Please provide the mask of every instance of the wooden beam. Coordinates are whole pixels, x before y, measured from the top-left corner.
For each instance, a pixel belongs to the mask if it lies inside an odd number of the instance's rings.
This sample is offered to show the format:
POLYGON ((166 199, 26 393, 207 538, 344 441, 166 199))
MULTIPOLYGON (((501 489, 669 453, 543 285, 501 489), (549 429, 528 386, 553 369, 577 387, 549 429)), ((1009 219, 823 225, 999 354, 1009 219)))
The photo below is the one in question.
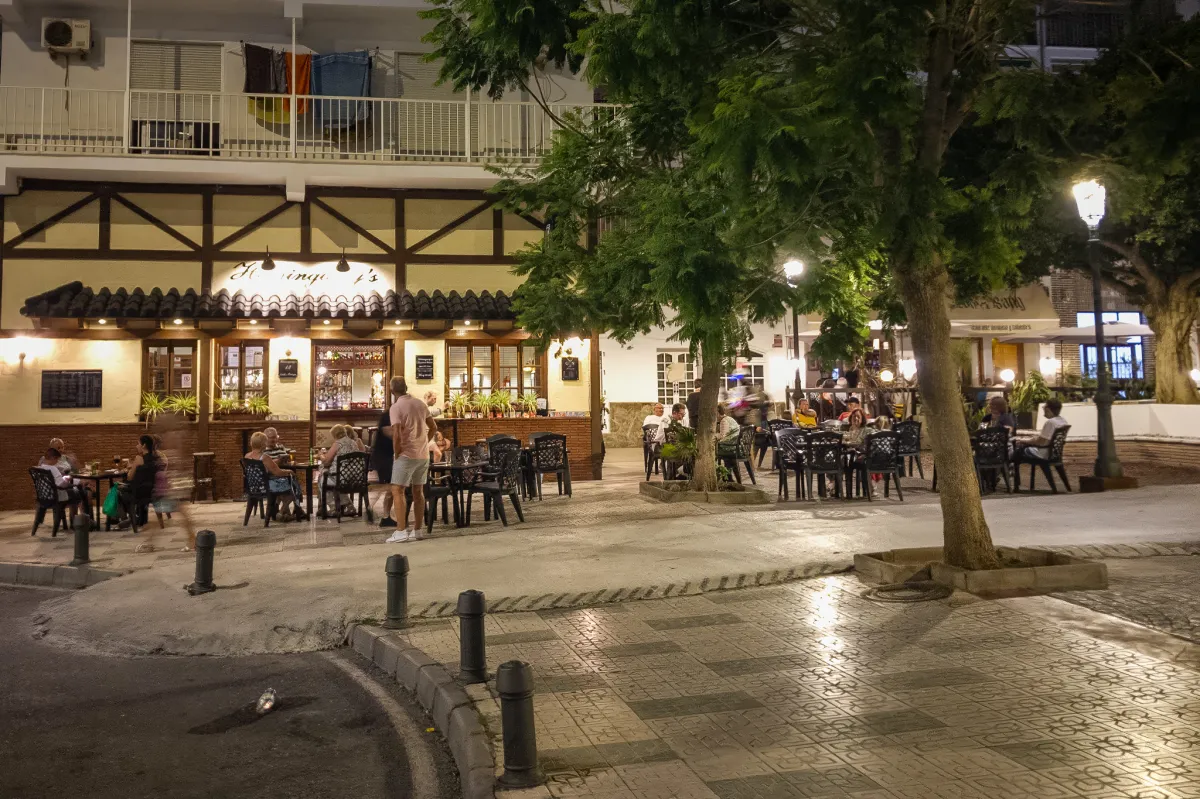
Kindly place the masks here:
POLYGON ((420 250, 443 238, 468 221, 489 208, 495 203, 495 199, 488 199, 478 206, 453 220, 408 249, 408 254, 412 256, 417 254, 420 250))
POLYGON ((389 255, 394 255, 394 248, 388 245, 376 236, 319 198, 313 198, 311 202, 341 223, 389 255))
POLYGON ((215 244, 215 250, 223 250, 231 244, 250 234, 294 206, 295 202, 285 201, 280 205, 265 213, 242 228, 215 244))
POLYGON ((407 260, 405 203, 406 203, 405 195, 401 194, 394 199, 394 217, 395 265, 394 285, 397 292, 405 290, 407 286, 407 260))
MULTIPOLYGON (((109 261, 145 260, 150 261, 204 263, 206 259, 202 253, 194 251, 149 250, 115 250, 105 253, 94 249, 72 248, 5 248, 1 251, 5 259, 18 260, 109 261)), ((421 259, 422 263, 436 264, 445 263, 468 265, 474 264, 513 263, 512 259, 497 261, 490 256, 448 256, 429 256, 421 259)), ((213 260, 240 261, 256 261, 262 259, 264 251, 215 251, 213 260)), ((354 255, 354 260, 365 263, 384 265, 394 265, 395 256, 384 253, 364 253, 354 255)), ((272 250, 272 258, 302 262, 317 256, 272 250)))
POLYGON ((545 221, 531 215, 523 213, 516 214, 522 219, 531 225, 531 226, 544 232, 545 228, 545 221))
MULTIPOLYGON (((165 184, 161 183, 114 182, 105 182, 105 186, 118 193, 167 194, 194 195, 209 191, 227 195, 285 197, 284 186, 260 185, 165 184)), ((29 178, 22 181, 22 191, 94 191, 98 185, 95 181, 64 180, 29 178)))
POLYGON ((209 423, 212 408, 213 378, 213 354, 214 340, 209 337, 203 337, 197 343, 199 350, 199 371, 197 396, 199 405, 198 414, 197 443, 197 450, 202 452, 210 450, 209 423))
POLYGON ((101 193, 97 191, 93 192, 19 234, 3 245, 7 248, 14 248, 34 237, 85 207, 101 197, 101 193))
POLYGON ((492 214, 493 252, 493 257, 500 258, 504 256, 504 213, 502 209, 498 207, 493 207, 492 214))
MULTIPOLYGON (((3 308, 4 264, 3 247, 0 245, 0 309, 3 308)), ((5 217, 6 197, 0 194, 0 239, 2 239, 5 222, 5 217)), ((3 321, 0 319, 0 329, 3 329, 3 321)))
POLYGON ((210 292, 212 287, 214 239, 214 192, 208 189, 202 196, 202 232, 201 251, 203 255, 203 260, 201 266, 201 288, 203 292, 210 292))
POLYGON ((516 259, 511 256, 502 256, 498 258, 492 255, 426 255, 418 254, 409 256, 408 262, 424 265, 446 265, 450 266, 459 265, 463 266, 482 265, 511 265, 516 263, 516 259))
POLYGON ((308 254, 312 254, 312 226, 311 221, 312 199, 307 198, 300 204, 300 249, 301 253, 308 254))
MULTIPOLYGON (((119 194, 114 194, 112 198, 129 210, 156 228, 167 234, 192 250, 200 250, 201 246, 152 214, 119 194)), ((101 212, 103 218, 104 202, 106 198, 102 198, 101 212)))
POLYGON ((98 248, 103 251, 111 250, 111 206, 112 197, 111 193, 106 191, 100 198, 99 215, 98 248))

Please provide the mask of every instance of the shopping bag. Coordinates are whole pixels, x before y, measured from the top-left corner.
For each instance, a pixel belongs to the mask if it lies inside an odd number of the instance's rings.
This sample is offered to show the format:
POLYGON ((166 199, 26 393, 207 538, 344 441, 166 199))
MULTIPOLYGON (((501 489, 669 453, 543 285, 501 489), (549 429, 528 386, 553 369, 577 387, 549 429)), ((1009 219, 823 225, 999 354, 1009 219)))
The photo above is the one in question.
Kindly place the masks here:
POLYGON ((115 485, 111 485, 102 506, 102 510, 106 517, 114 518, 118 516, 120 507, 119 498, 119 488, 115 485))

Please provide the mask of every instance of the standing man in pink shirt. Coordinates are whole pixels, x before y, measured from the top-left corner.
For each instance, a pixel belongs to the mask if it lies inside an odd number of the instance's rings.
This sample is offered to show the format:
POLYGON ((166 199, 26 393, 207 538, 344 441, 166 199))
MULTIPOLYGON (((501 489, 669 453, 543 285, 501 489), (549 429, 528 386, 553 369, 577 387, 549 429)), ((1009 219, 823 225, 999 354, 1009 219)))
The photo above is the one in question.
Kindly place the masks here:
POLYGON ((414 522, 410 525, 406 510, 403 529, 399 526, 385 543, 401 543, 418 539, 424 517, 425 505, 424 490, 429 468, 429 441, 435 437, 437 428, 428 406, 424 401, 408 394, 408 387, 404 376, 394 376, 390 383, 393 396, 398 397, 389 410, 391 425, 394 457, 391 480, 394 509, 405 507, 404 489, 411 486, 413 518, 414 522))

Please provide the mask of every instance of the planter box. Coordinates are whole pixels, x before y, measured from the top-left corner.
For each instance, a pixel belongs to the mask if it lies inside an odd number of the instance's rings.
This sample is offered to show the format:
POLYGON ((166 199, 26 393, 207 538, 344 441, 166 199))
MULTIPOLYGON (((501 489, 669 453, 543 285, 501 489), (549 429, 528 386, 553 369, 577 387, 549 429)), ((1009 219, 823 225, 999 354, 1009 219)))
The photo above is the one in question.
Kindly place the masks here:
POLYGON ((973 594, 992 597, 1040 594, 1072 590, 1100 590, 1108 587, 1106 564, 1075 558, 1040 549, 998 547, 997 551, 1005 561, 1019 564, 992 570, 967 570, 941 563, 942 548, 905 549, 855 555, 855 569, 864 580, 888 584, 906 581, 926 569, 934 582, 973 594))
POLYGON ((663 482, 640 482, 639 487, 639 494, 661 502, 690 502, 729 505, 757 505, 770 503, 770 497, 763 491, 755 487, 748 487, 735 484, 732 490, 712 492, 665 489, 663 482))

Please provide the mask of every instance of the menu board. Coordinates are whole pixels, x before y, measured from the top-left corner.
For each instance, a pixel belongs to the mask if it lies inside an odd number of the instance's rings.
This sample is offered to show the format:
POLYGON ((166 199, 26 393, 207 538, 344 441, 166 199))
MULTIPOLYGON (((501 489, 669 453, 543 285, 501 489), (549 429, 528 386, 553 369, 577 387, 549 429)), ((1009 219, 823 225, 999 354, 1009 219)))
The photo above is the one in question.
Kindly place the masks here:
POLYGON ((434 377, 434 357, 431 355, 418 355, 415 357, 416 375, 416 380, 432 380, 434 377))
POLYGON ((65 409, 102 408, 102 370, 43 370, 41 386, 41 409, 65 409))
POLYGON ((563 357, 561 360, 561 373, 563 381, 576 381, 580 379, 580 370, 579 359, 575 357, 563 357))

